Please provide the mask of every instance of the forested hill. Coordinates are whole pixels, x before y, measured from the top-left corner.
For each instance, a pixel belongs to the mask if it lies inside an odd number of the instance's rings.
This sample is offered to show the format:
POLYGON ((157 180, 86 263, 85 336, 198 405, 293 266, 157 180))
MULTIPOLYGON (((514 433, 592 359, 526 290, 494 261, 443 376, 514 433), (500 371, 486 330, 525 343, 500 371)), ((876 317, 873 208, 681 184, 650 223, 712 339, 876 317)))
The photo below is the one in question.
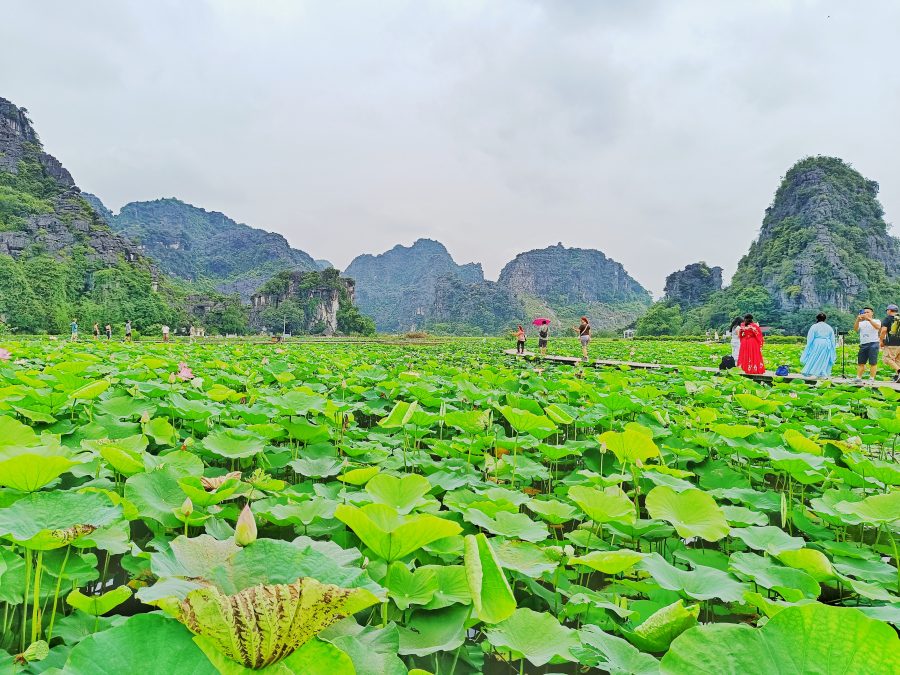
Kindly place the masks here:
POLYGON ((170 311, 170 301, 165 283, 159 284, 151 264, 130 241, 114 233, 82 196, 71 175, 56 158, 45 152, 26 110, 0 97, 0 330, 16 330, 29 332, 64 331, 73 317, 121 323, 127 318, 139 323, 159 322, 170 311))
POLYGON ((819 156, 801 159, 788 170, 764 216, 759 236, 740 261, 729 288, 711 294, 699 307, 691 308, 674 295, 655 305, 639 323, 639 331, 648 334, 701 334, 708 328, 724 328, 734 316, 750 312, 768 326, 788 333, 803 334, 818 311, 824 311, 832 324, 846 329, 852 324, 854 311, 867 304, 882 310, 888 303, 900 301, 900 240, 889 234, 882 207, 877 198, 878 183, 865 177, 840 158, 819 156))
POLYGON ((128 203, 117 214, 113 214, 94 195, 86 195, 107 220, 112 228, 139 244, 141 250, 158 262, 161 269, 171 275, 190 281, 208 281, 222 293, 238 293, 245 301, 269 279, 280 270, 317 271, 321 266, 306 252, 292 248, 282 235, 241 224, 221 213, 203 209, 173 198, 128 203))

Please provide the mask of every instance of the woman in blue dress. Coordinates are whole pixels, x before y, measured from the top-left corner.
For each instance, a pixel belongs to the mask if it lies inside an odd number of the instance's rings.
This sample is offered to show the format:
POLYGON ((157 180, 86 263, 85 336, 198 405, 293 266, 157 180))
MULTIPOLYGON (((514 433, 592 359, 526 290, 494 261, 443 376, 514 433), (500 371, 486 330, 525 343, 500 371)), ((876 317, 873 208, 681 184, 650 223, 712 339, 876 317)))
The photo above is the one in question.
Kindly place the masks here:
POLYGON ((819 313, 816 318, 816 323, 812 325, 808 332, 807 344, 800 359, 803 375, 818 377, 829 376, 836 359, 836 341, 834 329, 826 321, 827 316, 823 313, 819 313))

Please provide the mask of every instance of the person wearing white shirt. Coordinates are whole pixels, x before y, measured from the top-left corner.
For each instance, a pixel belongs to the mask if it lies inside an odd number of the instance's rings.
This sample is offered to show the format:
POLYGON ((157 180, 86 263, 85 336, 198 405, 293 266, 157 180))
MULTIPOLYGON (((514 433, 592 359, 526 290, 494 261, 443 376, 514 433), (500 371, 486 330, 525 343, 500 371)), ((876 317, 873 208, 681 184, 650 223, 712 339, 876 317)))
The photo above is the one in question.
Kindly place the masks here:
POLYGON ((867 365, 870 370, 870 378, 875 381, 878 365, 878 357, 880 346, 880 334, 881 322, 874 318, 874 310, 869 307, 865 307, 856 318, 854 325, 854 330, 859 332, 860 344, 857 362, 857 380, 861 379, 867 365))

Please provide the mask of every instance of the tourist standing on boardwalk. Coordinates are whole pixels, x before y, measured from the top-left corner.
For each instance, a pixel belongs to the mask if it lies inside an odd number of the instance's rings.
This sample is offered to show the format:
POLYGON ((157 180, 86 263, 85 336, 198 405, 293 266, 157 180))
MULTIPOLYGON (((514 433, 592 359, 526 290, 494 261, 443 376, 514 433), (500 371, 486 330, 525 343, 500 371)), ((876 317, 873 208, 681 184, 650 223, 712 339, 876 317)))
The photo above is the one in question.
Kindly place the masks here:
POLYGON ((131 320, 127 320, 125 326, 125 342, 132 342, 132 331, 131 320))
POLYGON ((878 356, 880 345, 880 336, 881 322, 874 318, 874 310, 870 307, 865 307, 856 318, 853 330, 859 332, 860 344, 857 361, 857 380, 861 379, 866 366, 870 366, 870 379, 875 380, 878 366, 878 356))
POLYGON ((518 354, 524 354, 526 341, 526 334, 525 330, 522 325, 518 325, 518 328, 516 334, 516 349, 518 354))
POLYGON ((886 309, 887 315, 881 324, 880 333, 880 342, 883 352, 882 361, 895 372, 893 379, 896 382, 900 382, 900 316, 898 316, 898 306, 894 304, 890 304, 886 309))
POLYGON ((806 376, 823 377, 830 375, 836 359, 836 343, 835 330, 826 322, 827 316, 823 313, 819 313, 816 317, 816 321, 808 331, 806 346, 800 358, 802 366, 802 374, 806 376))
POLYGON ((100 332, 99 323, 95 322, 93 325, 93 335, 95 339, 99 339, 100 335, 100 332))
POLYGON ((747 314, 738 329, 740 340, 740 346, 738 364, 746 374, 761 374, 765 372, 765 366, 762 354, 762 348, 764 340, 760 326, 754 320, 752 314, 747 314))
POLYGON ((588 360, 588 348, 591 338, 591 328, 588 318, 583 316, 578 327, 577 328, 582 349, 583 360, 588 360))
POLYGON ((105 327, 106 338, 108 341, 111 340, 112 331, 111 324, 106 324, 105 327))
POLYGON ((71 341, 77 341, 78 335, 78 328, 77 319, 73 318, 70 325, 71 335, 71 341))
POLYGON ((549 322, 543 324, 539 327, 538 336, 538 344, 541 356, 545 356, 547 352, 549 333, 549 322))
POLYGON ((731 335, 731 344, 732 356, 736 365, 738 361, 741 343, 739 329, 744 320, 740 317, 736 317, 732 322, 729 330, 731 335))
POLYGON ((169 342, 170 327, 167 325, 163 325, 161 328, 163 340, 165 342, 169 342))

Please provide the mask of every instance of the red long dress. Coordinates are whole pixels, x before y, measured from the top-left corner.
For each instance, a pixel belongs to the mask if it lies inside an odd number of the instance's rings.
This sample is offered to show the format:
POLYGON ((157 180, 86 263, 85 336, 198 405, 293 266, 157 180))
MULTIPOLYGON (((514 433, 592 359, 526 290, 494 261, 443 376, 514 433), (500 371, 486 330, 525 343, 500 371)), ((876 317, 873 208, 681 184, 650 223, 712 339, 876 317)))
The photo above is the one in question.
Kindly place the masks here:
POLYGON ((740 346, 737 366, 738 364, 744 372, 750 374, 760 374, 765 372, 765 366, 761 350, 764 343, 764 340, 760 326, 756 322, 749 325, 741 325, 739 328, 740 346))

